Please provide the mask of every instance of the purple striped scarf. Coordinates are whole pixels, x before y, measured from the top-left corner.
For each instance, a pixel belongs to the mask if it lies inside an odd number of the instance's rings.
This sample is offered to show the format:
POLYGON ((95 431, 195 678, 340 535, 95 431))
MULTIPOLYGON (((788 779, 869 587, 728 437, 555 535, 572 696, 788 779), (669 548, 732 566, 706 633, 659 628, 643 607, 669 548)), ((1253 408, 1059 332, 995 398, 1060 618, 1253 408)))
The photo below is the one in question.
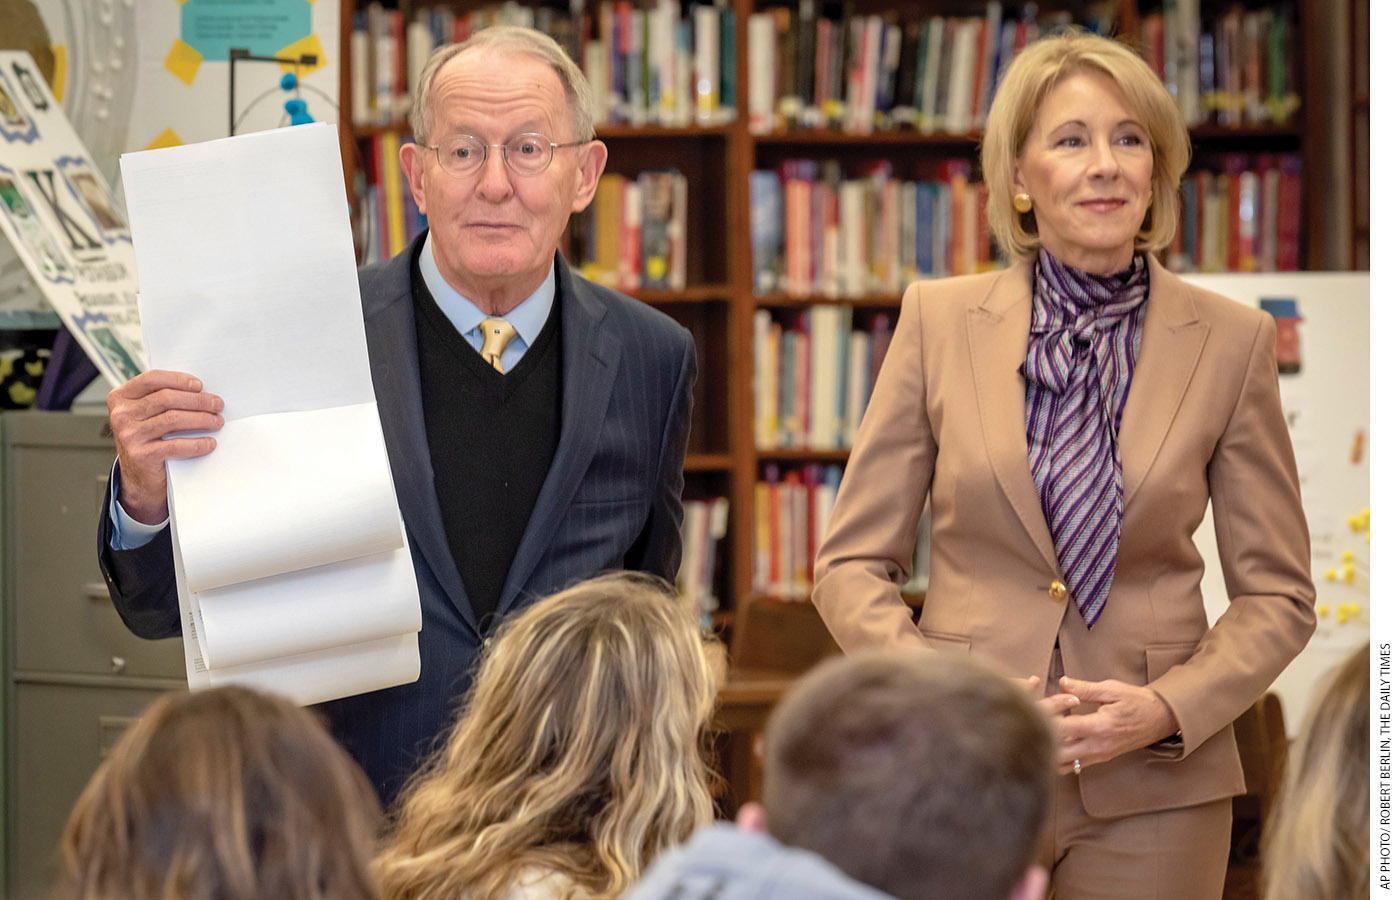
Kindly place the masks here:
POLYGON ((1026 380, 1026 423, 1030 466, 1066 584, 1088 627, 1092 627, 1102 612, 1112 584, 1122 516, 1122 472, 1117 434, 1141 342, 1141 320, 1149 285, 1147 259, 1141 254, 1135 255, 1129 270, 1103 277, 1069 267, 1041 249, 1034 271, 1031 324, 1027 355, 1021 371, 1026 380))

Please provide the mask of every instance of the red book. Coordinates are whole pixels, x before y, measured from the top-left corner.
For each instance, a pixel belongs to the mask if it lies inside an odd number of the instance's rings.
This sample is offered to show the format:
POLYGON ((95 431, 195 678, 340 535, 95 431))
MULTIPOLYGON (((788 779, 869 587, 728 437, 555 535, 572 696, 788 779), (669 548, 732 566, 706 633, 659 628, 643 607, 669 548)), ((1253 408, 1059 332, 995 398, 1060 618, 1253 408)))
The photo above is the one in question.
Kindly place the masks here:
POLYGON ((1225 164, 1227 180, 1226 217, 1227 232, 1225 236, 1226 244, 1226 270, 1234 272, 1243 270, 1242 235, 1241 175, 1247 167, 1247 159, 1241 154, 1229 154, 1226 159, 1225 164))
POLYGON ((1159 11, 1144 16, 1141 23, 1143 51, 1143 57, 1156 76, 1165 81, 1165 59, 1166 55, 1165 38, 1165 18, 1163 13, 1159 11))
POLYGON ((1300 230, 1302 198, 1302 161, 1299 155, 1289 154, 1280 158, 1279 203, 1277 221, 1278 234, 1277 247, 1277 268, 1281 271, 1296 271, 1300 265, 1300 230))
POLYGON ((402 12, 398 10, 386 10, 385 14, 389 34, 393 37, 394 57, 393 95, 395 103, 399 103, 406 95, 406 87, 405 38, 403 16, 402 12))
POLYGON ((785 267, 788 293, 795 296, 804 296, 811 293, 813 223, 812 214, 812 188, 817 176, 817 162, 809 159, 787 159, 780 164, 779 175, 783 190, 785 217, 785 267))
POLYGON ((977 25, 976 52, 972 86, 973 90, 971 110, 972 108, 974 121, 977 115, 977 111, 983 108, 982 95, 984 80, 981 76, 987 66, 986 59, 989 43, 987 23, 985 19, 980 19, 977 25))

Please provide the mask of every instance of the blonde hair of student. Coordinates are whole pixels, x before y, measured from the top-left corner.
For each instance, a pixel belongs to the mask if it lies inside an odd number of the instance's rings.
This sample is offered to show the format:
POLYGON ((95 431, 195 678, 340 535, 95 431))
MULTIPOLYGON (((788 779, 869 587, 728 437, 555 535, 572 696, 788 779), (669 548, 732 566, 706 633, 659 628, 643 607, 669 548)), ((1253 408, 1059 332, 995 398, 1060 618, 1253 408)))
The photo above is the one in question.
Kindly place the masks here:
POLYGON ((191 693, 173 693, 158 699, 124 735, 77 800, 61 840, 61 873, 53 900, 148 900, 152 897, 191 900, 370 900, 379 896, 369 873, 380 819, 378 801, 366 777, 311 713, 281 698, 238 687, 224 687, 191 693))
POLYGON ((462 713, 444 746, 406 788, 390 840, 375 865, 387 898, 495 900, 505 895, 519 876, 533 868, 561 874, 576 887, 575 897, 619 897, 659 853, 710 822, 714 813, 700 741, 713 705, 716 686, 703 660, 700 631, 690 611, 661 580, 634 572, 596 577, 544 599, 511 618, 489 644, 462 713))
POLYGON ((987 213, 990 230, 1006 254, 1015 262, 1035 258, 1041 244, 1035 228, 1035 210, 1019 214, 1013 206, 1015 168, 1045 97, 1067 76, 1088 71, 1102 73, 1119 87, 1148 133, 1153 155, 1152 202, 1135 242, 1135 249, 1153 251, 1166 247, 1175 235, 1180 207, 1179 184, 1190 158, 1190 138, 1185 122, 1162 82, 1136 53, 1118 41, 1073 29, 1032 42, 1014 59, 1005 74, 990 107, 981 149, 981 167, 988 192, 987 213))
POLYGON ((474 31, 469 40, 443 46, 431 54, 418 78, 409 118, 415 142, 426 147, 432 140, 435 124, 435 101, 432 91, 436 75, 450 59, 468 50, 493 50, 524 55, 537 59, 552 68, 560 78, 566 102, 568 120, 574 133, 570 135, 545 135, 556 143, 593 139, 595 135, 591 110, 591 90, 586 77, 577 64, 554 39, 535 29, 518 26, 493 26, 474 31))
POLYGON ((1368 892, 1367 869, 1369 839, 1368 768, 1369 722, 1369 646, 1363 645, 1336 668, 1312 705, 1299 738, 1291 745, 1285 780, 1264 833, 1263 900, 1363 900, 1368 892))

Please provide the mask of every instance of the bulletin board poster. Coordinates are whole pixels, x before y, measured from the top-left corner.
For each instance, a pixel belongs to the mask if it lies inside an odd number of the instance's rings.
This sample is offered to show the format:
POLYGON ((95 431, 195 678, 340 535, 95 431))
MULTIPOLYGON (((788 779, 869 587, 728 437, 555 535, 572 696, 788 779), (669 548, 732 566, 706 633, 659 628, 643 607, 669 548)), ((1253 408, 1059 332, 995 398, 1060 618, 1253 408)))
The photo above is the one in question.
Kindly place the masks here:
MULTIPOLYGON (((1185 275, 1187 281, 1271 313, 1276 319, 1280 398, 1297 465, 1302 503, 1309 527, 1312 561, 1311 572, 1316 592, 1317 628, 1308 644, 1270 687, 1281 699, 1288 734, 1296 737, 1305 713, 1325 675, 1359 645, 1369 643, 1371 630, 1370 469, 1370 276, 1364 272, 1289 272, 1285 273, 1185 275)), ((1206 568, 1202 584, 1207 613, 1213 621, 1229 607, 1211 517, 1208 513, 1195 537, 1206 568)))
POLYGON ((295 96, 305 101, 308 114, 317 122, 338 122, 339 0, 142 0, 130 10, 140 51, 133 63, 135 88, 127 115, 128 150, 190 144, 230 136, 230 111, 238 134, 281 127, 291 122, 284 104, 295 96), (229 50, 235 48, 248 51, 251 56, 301 60, 303 56, 315 56, 315 63, 294 65, 252 60, 229 64, 229 50), (281 87, 281 79, 288 73, 300 80, 295 93, 281 87))
POLYGON ((129 228, 106 178, 83 145, 28 53, 19 51, 0 51, 0 229, 53 309, 103 375, 115 387, 146 368, 146 356, 139 325, 136 270, 129 228))

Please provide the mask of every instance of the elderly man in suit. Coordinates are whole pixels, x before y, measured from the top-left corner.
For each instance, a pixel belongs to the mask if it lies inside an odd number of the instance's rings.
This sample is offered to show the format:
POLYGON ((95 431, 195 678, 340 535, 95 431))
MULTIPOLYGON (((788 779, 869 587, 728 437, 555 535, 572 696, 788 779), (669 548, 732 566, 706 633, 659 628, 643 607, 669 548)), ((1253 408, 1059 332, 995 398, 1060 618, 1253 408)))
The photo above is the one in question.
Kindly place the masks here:
MULTIPOLYGON (((504 615, 581 578, 609 569, 639 569, 673 579, 679 565, 682 473, 696 373, 695 343, 681 325, 642 304, 575 276, 555 249, 571 215, 590 203, 608 154, 593 135, 585 76, 553 40, 526 28, 482 29, 468 41, 438 50, 420 77, 412 115, 415 143, 403 147, 400 160, 429 230, 397 258, 362 270, 360 281, 371 369, 390 462, 423 603, 419 681, 324 704, 332 730, 369 774, 383 798, 391 799, 451 716, 485 638, 504 615)), ((112 392, 108 400, 119 459, 100 539, 101 561, 116 608, 134 633, 153 638, 179 634, 165 495, 164 460, 213 452, 216 437, 163 439, 173 431, 218 430, 222 401, 191 375, 151 370, 112 392)))

